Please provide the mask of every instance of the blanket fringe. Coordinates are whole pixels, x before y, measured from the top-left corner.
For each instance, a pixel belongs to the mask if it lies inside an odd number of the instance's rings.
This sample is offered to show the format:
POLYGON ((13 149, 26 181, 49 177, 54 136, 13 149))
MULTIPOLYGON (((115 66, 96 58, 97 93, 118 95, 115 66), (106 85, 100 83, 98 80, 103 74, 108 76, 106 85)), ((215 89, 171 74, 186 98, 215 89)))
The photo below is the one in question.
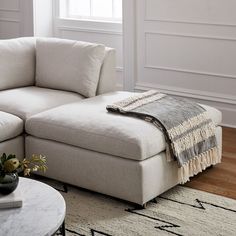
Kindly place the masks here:
POLYGON ((183 184, 190 180, 189 178, 201 172, 211 165, 213 165, 217 164, 221 162, 221 156, 219 152, 218 147, 214 147, 196 157, 183 165, 183 166, 178 169, 179 171, 178 176, 179 174, 179 181, 182 185, 183 184))
POLYGON ((123 113, 130 111, 139 107, 147 104, 158 100, 166 96, 166 94, 159 93, 159 92, 155 90, 151 90, 143 93, 139 93, 135 95, 118 102, 111 105, 107 105, 107 109, 110 110, 117 110, 123 113))

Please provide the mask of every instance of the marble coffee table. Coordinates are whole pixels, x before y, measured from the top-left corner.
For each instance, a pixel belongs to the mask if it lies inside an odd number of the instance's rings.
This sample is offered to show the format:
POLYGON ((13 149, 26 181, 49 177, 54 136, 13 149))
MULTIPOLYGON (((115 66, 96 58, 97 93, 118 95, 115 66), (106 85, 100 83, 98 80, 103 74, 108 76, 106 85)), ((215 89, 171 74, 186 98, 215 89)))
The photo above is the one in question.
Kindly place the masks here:
POLYGON ((23 202, 23 206, 20 208, 4 209, 0 209, 0 235, 9 236, 37 236, 54 235, 59 229, 63 235, 65 235, 65 228, 64 223, 66 208, 65 202, 61 194, 57 191, 51 187, 38 181, 33 180, 25 178, 20 178, 18 188, 21 188, 23 202))

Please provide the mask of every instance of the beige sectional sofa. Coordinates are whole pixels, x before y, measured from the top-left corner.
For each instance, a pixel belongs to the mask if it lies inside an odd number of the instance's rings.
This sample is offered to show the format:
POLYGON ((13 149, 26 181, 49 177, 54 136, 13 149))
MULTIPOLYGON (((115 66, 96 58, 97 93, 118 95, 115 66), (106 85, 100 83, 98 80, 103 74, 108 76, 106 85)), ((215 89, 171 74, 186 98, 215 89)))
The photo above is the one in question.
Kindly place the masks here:
MULTIPOLYGON (((35 153, 46 155, 49 168, 45 175, 52 178, 81 187, 116 197, 142 205, 178 183, 178 169, 175 162, 167 162, 165 154, 165 141, 162 132, 149 123, 135 118, 121 116, 117 114, 111 114, 106 111, 106 105, 128 97, 133 93, 126 92, 114 92, 115 76, 115 60, 114 50, 103 46, 66 40, 24 38, 11 40, 0 41, 0 72, 0 100, 0 153, 4 152, 15 153, 19 156, 29 156, 35 153), (25 149, 22 147, 25 142, 25 149)), ((204 106, 217 127, 217 137, 220 148, 222 135, 220 124, 222 119, 220 111, 208 106, 204 106)))

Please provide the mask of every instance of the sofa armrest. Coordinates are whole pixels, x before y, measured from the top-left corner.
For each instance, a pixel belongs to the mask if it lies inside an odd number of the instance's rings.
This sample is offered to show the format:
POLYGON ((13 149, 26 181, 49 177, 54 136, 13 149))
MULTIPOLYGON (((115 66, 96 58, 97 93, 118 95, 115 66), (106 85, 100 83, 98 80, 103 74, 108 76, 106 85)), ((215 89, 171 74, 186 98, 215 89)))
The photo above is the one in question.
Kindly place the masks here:
POLYGON ((97 91, 97 95, 103 94, 109 92, 115 91, 116 87, 116 69, 115 71, 116 63, 116 58, 115 60, 116 55, 115 50, 111 48, 106 47, 105 52, 105 56, 103 64, 101 68, 99 81, 97 91))

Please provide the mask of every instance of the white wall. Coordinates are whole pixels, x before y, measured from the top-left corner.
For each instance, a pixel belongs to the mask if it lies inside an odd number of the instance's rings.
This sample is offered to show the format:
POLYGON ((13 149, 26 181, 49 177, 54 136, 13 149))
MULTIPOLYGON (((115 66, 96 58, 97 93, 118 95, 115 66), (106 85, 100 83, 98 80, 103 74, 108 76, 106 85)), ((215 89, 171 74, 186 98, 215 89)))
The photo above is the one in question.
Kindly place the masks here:
POLYGON ((18 37, 27 36, 53 36, 53 26, 52 22, 53 22, 52 0, 0 0, 0 39, 14 38, 18 37))
POLYGON ((33 2, 33 11, 34 31, 34 36, 45 37, 53 37, 53 1, 51 0, 32 0, 33 2))
MULTIPOLYGON (((129 23, 133 20, 135 23, 135 32, 130 36, 131 27, 124 31, 125 42, 130 40, 133 36, 133 45, 134 49, 125 50, 125 58, 133 58, 134 62, 134 66, 125 68, 125 72, 133 75, 133 81, 128 83, 128 86, 133 84, 133 88, 129 87, 128 89, 143 90, 154 88, 169 94, 177 95, 194 98, 199 101, 216 107, 223 111, 223 124, 236 127, 236 13, 235 15, 236 4, 236 0, 228 0, 227 3, 223 0, 137 0, 132 2, 134 11, 133 16, 135 20, 130 18, 131 14, 125 16, 124 21, 129 23)), ((125 80, 131 79, 126 77, 125 80)))
POLYGON ((31 19, 33 18, 32 5, 32 1, 30 0, 1 0, 0 3, 0 39, 4 39, 17 37, 24 36, 32 36, 33 34, 33 23, 31 19))

